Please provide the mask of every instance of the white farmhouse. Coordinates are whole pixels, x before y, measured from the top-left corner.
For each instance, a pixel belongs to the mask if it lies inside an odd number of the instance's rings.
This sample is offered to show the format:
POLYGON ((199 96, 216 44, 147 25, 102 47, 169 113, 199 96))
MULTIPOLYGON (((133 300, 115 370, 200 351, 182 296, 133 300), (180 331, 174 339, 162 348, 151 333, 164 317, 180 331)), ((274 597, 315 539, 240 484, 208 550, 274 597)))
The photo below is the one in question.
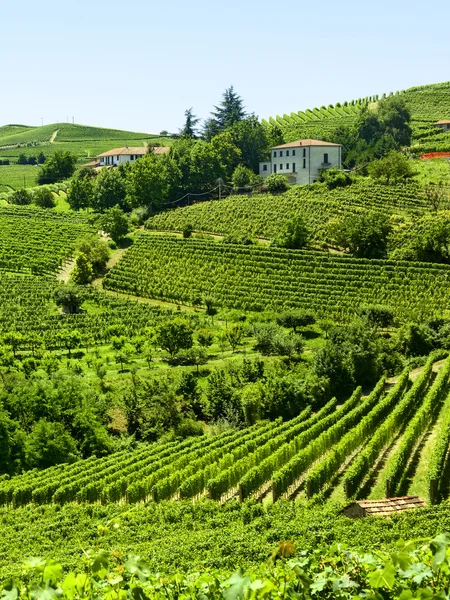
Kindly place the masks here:
MULTIPOLYGON (((105 166, 115 166, 129 162, 133 162, 139 158, 147 154, 149 151, 148 147, 140 146, 142 147, 127 147, 123 148, 117 148, 101 154, 97 156, 98 166, 102 167, 105 166)), ((151 152, 155 154, 164 154, 169 151, 169 147, 152 147, 151 152)))
POLYGON ((342 145, 319 140, 309 139, 292 142, 271 148, 271 161, 260 163, 259 172, 264 178, 274 173, 282 174, 286 176, 289 184, 296 184, 301 185, 310 184, 316 181, 321 171, 334 167, 341 169, 342 145))

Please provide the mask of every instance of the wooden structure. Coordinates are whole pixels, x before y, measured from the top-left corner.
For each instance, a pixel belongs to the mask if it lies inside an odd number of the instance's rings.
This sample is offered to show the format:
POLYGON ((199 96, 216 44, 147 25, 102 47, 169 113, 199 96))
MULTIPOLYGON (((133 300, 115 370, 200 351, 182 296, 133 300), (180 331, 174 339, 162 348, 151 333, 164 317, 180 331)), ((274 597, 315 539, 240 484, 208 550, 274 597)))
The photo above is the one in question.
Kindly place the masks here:
POLYGON ((366 500, 353 502, 341 510, 343 514, 351 518, 359 518, 369 516, 386 516, 406 510, 426 507, 425 501, 417 496, 405 496, 403 497, 392 498, 377 500, 366 500))

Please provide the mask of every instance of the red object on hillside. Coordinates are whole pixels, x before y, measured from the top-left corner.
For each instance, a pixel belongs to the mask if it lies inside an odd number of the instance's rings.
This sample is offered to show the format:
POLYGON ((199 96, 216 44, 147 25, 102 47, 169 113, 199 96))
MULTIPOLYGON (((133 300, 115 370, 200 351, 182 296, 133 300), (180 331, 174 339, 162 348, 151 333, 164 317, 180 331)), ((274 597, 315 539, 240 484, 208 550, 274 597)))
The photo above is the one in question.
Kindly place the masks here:
POLYGON ((450 152, 433 152, 431 153, 421 154, 420 157, 423 160, 431 159, 436 158, 450 158, 450 152))

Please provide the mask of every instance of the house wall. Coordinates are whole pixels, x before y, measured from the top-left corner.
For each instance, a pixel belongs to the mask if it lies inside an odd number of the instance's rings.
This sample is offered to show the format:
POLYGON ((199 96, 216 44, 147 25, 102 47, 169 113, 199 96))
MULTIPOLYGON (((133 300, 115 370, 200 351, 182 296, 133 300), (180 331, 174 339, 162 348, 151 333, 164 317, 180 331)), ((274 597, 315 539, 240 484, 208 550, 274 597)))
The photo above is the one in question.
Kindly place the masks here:
POLYGON ((293 148, 272 150, 271 161, 260 163, 259 168, 259 172, 264 178, 273 173, 281 174, 288 176, 289 183, 294 183, 300 185, 304 185, 312 183, 317 180, 319 174, 322 169, 336 167, 341 170, 341 147, 337 146, 307 146, 293 148), (328 155, 328 164, 324 164, 325 153, 328 155), (267 166, 267 170, 264 170, 264 166, 267 166))
POLYGON ((442 130, 446 131, 450 130, 450 124, 441 124, 437 125, 434 125, 438 128, 442 129, 442 130))
POLYGON ((100 166, 116 166, 120 164, 124 164, 128 162, 133 162, 143 155, 120 154, 122 155, 117 155, 102 157, 100 159, 100 166))

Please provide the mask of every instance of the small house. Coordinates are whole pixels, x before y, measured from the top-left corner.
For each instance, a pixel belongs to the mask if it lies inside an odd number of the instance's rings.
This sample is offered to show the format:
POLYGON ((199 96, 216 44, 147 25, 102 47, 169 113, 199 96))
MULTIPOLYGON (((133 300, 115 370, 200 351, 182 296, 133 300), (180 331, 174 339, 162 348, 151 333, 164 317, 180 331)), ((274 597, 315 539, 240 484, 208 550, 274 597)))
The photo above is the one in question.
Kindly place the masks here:
POLYGON ((97 156, 100 167, 109 166, 117 166, 129 162, 134 162, 134 161, 150 152, 158 155, 167 153, 171 148, 162 146, 158 147, 153 147, 149 148, 144 146, 138 147, 127 147, 123 148, 117 148, 103 153, 97 156))
POLYGON ((403 497, 392 498, 377 500, 366 500, 353 502, 341 510, 343 514, 351 518, 360 518, 370 516, 390 516, 391 514, 418 508, 422 508, 426 506, 425 502, 417 496, 405 496, 403 497))
POLYGON ((441 120, 434 123, 435 127, 445 131, 450 131, 450 120, 441 120))
POLYGON ((265 178, 274 173, 276 173, 286 176, 288 183, 301 185, 310 184, 317 180, 322 171, 334 167, 341 169, 342 157, 342 145, 314 139, 305 139, 288 143, 271 148, 271 160, 269 161, 260 163, 259 174, 265 178))

